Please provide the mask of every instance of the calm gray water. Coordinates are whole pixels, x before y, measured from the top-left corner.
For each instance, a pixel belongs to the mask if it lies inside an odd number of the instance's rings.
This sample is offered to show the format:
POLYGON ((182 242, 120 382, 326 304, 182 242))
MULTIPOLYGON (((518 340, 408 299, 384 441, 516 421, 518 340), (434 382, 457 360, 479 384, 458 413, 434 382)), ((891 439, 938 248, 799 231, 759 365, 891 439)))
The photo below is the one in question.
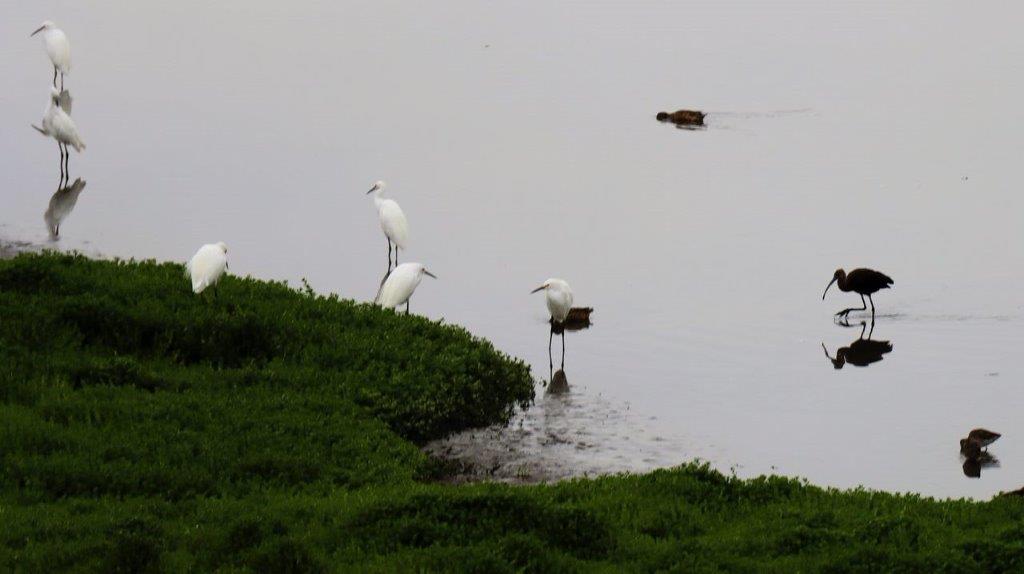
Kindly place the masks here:
POLYGON ((385 268, 385 244, 367 188, 383 178, 411 220, 411 247, 401 259, 422 261, 441 278, 421 284, 412 310, 466 326, 549 376, 543 296, 527 293, 550 275, 570 281, 578 304, 595 306, 593 329, 567 336, 568 403, 539 403, 524 425, 570 438, 557 458, 589 472, 673 465, 697 457, 744 476, 770 472, 801 476, 817 484, 919 492, 931 495, 984 497, 1024 484, 1021 281, 1024 277, 1021 175, 1024 38, 1017 4, 892 3, 452 2, 33 2, 5 1, 0 27, 0 237, 48 243, 44 214, 58 181, 57 146, 28 127, 40 121, 52 72, 38 39, 27 37, 45 18, 55 20, 71 39, 74 67, 66 80, 87 151, 71 158, 71 177, 88 181, 55 246, 94 253, 185 261, 202 242, 226 241, 233 273, 293 281, 359 300, 371 300, 385 268), (835 326, 831 314, 858 301, 854 295, 822 291, 837 266, 878 268, 895 278, 894 290, 880 293, 873 338, 893 344, 880 362, 836 370, 825 355, 856 340, 861 328, 835 326), (1005 434, 991 449, 1002 464, 965 478, 956 440, 977 425, 1005 434), (655 112, 685 107, 708 110, 709 129, 687 132, 653 121, 655 112))

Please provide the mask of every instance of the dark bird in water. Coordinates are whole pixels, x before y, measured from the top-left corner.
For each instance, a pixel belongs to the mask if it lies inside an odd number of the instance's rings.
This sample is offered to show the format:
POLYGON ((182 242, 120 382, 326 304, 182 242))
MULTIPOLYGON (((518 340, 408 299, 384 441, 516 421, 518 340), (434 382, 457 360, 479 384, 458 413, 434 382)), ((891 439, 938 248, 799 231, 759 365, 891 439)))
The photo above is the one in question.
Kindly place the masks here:
POLYGON ((991 444, 1001 437, 1001 434, 981 428, 977 428, 970 431, 966 439, 961 439, 961 448, 963 453, 964 444, 975 444, 980 448, 984 448, 991 444))
POLYGON ((871 303, 872 318, 874 317, 875 309, 871 295, 879 290, 889 288, 894 282, 890 277, 880 272, 864 268, 853 269, 848 275, 843 269, 836 269, 832 281, 828 284, 823 294, 822 300, 824 300, 828 290, 835 282, 843 293, 853 291, 861 296, 862 308, 847 308, 835 314, 846 318, 851 311, 863 311, 867 309, 867 304, 864 299, 865 294, 871 303))
POLYGON ((590 320, 590 316, 593 311, 593 307, 572 307, 569 311, 564 321, 558 322, 553 319, 548 320, 551 324, 555 334, 560 334, 564 331, 578 331, 588 329, 592 324, 590 320))
POLYGON ((664 112, 659 112, 656 116, 657 120, 663 122, 670 122, 677 125, 690 126, 703 126, 706 114, 702 112, 693 110, 678 110, 672 113, 664 112))
POLYGON ((859 367, 865 367, 871 364, 883 360, 883 355, 892 351, 894 346, 888 341, 877 341, 870 339, 873 332, 874 322, 872 321, 871 330, 865 340, 864 335, 866 324, 861 321, 862 330, 859 338, 846 347, 838 348, 835 358, 831 357, 823 342, 822 347, 826 355, 832 363, 835 369, 842 369, 845 364, 849 364, 859 367))
POLYGON ((974 478, 980 477, 980 472, 982 468, 994 466, 998 466, 998 460, 987 451, 986 447, 996 441, 1002 435, 981 428, 971 430, 967 437, 960 440, 960 451, 964 458, 963 469, 965 475, 974 478))

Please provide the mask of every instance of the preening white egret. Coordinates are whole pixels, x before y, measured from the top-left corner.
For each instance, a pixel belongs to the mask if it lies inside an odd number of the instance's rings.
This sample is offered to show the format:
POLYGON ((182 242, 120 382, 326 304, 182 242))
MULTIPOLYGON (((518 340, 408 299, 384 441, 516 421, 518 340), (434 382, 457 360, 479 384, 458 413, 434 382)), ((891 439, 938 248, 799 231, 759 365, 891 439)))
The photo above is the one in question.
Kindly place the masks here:
POLYGON ((193 291, 197 294, 202 293, 205 289, 214 285, 219 281, 228 268, 227 253, 227 247, 222 241, 217 243, 203 245, 186 265, 187 274, 191 279, 193 291))
POLYGON ((43 43, 47 53, 54 67, 53 87, 57 87, 57 74, 60 73, 60 86, 63 90, 63 77, 71 71, 71 59, 70 44, 65 33, 50 21, 45 21, 39 28, 32 33, 30 37, 42 32, 43 43))
POLYGON ((572 307, 573 299, 573 293, 568 283, 562 279, 550 278, 530 293, 545 291, 546 304, 552 319, 551 329, 549 335, 549 363, 552 363, 551 354, 552 338, 557 327, 562 334, 562 363, 564 368, 565 344, 565 334, 564 323, 572 307))
POLYGON ((388 240, 388 269, 391 270, 391 243, 395 243, 395 265, 398 266, 398 250, 406 248, 408 236, 408 224, 405 215, 397 202, 391 199, 385 199, 380 197, 386 184, 382 181, 377 181, 366 194, 374 194, 374 202, 377 209, 382 229, 388 240))
POLYGON ((73 210, 77 202, 79 195, 85 187, 86 182, 78 177, 75 182, 68 186, 59 188, 50 199, 47 210, 44 214, 44 219, 52 239, 57 239, 59 236, 60 225, 70 214, 73 210))
POLYGON ((436 279, 437 277, 430 272, 420 263, 405 263, 396 266, 386 277, 379 290, 374 302, 384 308, 395 308, 405 303, 407 315, 409 311, 409 300, 421 281, 424 274, 436 279))
MULTIPOLYGON (((80 154, 86 147, 78 133, 76 125, 69 115, 61 108, 62 93, 55 88, 51 88, 49 104, 45 110, 41 128, 35 126, 31 126, 44 135, 54 138, 58 143, 61 156, 61 173, 66 173, 69 156, 68 145, 72 145, 80 154)), ((67 101, 70 102, 70 96, 67 96, 67 101)))

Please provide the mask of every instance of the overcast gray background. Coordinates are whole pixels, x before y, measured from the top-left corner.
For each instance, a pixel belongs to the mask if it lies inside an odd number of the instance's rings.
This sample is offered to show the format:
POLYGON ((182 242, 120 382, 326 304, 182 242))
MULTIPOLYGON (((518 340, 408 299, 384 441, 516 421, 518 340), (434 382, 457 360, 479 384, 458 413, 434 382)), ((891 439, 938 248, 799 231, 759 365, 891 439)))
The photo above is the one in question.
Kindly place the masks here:
MULTIPOLYGON (((980 497, 1024 484, 1020 300, 1024 230, 1021 225, 1022 63, 1021 7, 1014 3, 650 2, 175 2, 4 2, 0 24, 0 237, 46 242, 42 214, 58 180, 56 145, 28 128, 43 114, 52 70, 38 39, 27 37, 44 19, 53 19, 71 38, 74 66, 65 83, 75 97, 74 117, 89 149, 71 158, 71 175, 89 182, 57 245, 112 256, 186 260, 202 242, 226 241, 233 273, 293 281, 306 277, 316 290, 370 300, 385 268, 385 244, 367 188, 383 178, 411 221, 411 247, 401 259, 425 262, 441 279, 422 284, 412 303, 413 311, 464 325, 548 375, 543 299, 527 292, 551 275, 569 280, 579 303, 596 307, 594 329, 568 337, 566 370, 578 401, 590 396, 620 407, 635 423, 674 448, 657 461, 637 462, 636 469, 701 457, 745 475, 771 471, 803 476, 816 483, 980 497), (821 290, 839 266, 871 266, 892 275, 896 287, 875 297, 880 310, 874 338, 891 340, 895 350, 877 365, 834 371, 822 352, 854 341, 858 331, 834 326, 830 315, 858 299, 834 290, 823 304, 821 290), (976 425, 1005 433, 992 449, 1003 465, 971 481, 961 473, 956 440, 976 425), (655 112, 682 107, 710 111, 708 130, 688 133, 653 121, 655 112)), ((620 436, 625 455, 641 447, 620 436)))

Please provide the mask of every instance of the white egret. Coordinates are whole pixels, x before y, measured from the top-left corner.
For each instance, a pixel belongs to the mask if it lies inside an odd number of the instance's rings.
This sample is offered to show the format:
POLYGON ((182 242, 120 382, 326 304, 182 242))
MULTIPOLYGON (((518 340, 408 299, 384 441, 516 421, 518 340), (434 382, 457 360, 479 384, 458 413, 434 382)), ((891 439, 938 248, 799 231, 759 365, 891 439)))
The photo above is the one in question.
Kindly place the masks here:
POLYGON ((228 268, 227 253, 227 248, 224 242, 203 245, 186 265, 187 274, 191 279, 193 291, 197 294, 202 293, 205 289, 214 285, 219 281, 228 268))
POLYGON ((395 308, 405 303, 407 315, 409 311, 409 300, 422 279, 423 275, 438 278, 430 272, 420 263, 404 263, 395 267, 385 278, 379 290, 374 302, 384 308, 395 308))
POLYGON ((44 21, 41 26, 30 35, 30 37, 42 32, 43 43, 47 53, 54 67, 53 87, 57 87, 57 74, 60 73, 61 81, 61 89, 63 89, 63 79, 64 75, 69 73, 71 68, 71 61, 70 44, 65 33, 61 29, 57 28, 53 22, 49 21, 44 21))
POLYGON ((381 195, 385 186, 385 182, 377 181, 366 194, 374 193, 374 202, 377 209, 382 229, 388 241, 388 269, 391 270, 391 243, 395 243, 395 265, 398 266, 398 250, 406 248, 408 237, 408 224, 404 213, 396 201, 382 198, 381 195))
POLYGON ((59 237, 60 225, 71 213, 76 205, 79 195, 84 189, 86 182, 78 177, 75 182, 68 186, 59 188, 53 195, 50 200, 47 209, 44 214, 44 219, 50 234, 51 238, 55 240, 59 237))
MULTIPOLYGON (((42 121, 43 128, 31 126, 44 135, 54 138, 58 143, 61 156, 61 164, 62 173, 66 173, 69 152, 66 147, 70 145, 80 153, 87 147, 79 135, 75 123, 61 106, 62 94, 55 88, 50 88, 50 99, 42 121)), ((70 101, 69 95, 66 101, 70 101)))
POLYGON ((551 363, 551 350, 553 335, 557 329, 562 333, 562 363, 564 367, 565 345, 565 332, 564 323, 572 308, 573 298, 573 293, 568 283, 562 279, 550 278, 530 293, 545 291, 546 304, 552 319, 549 335, 549 363, 551 363))

